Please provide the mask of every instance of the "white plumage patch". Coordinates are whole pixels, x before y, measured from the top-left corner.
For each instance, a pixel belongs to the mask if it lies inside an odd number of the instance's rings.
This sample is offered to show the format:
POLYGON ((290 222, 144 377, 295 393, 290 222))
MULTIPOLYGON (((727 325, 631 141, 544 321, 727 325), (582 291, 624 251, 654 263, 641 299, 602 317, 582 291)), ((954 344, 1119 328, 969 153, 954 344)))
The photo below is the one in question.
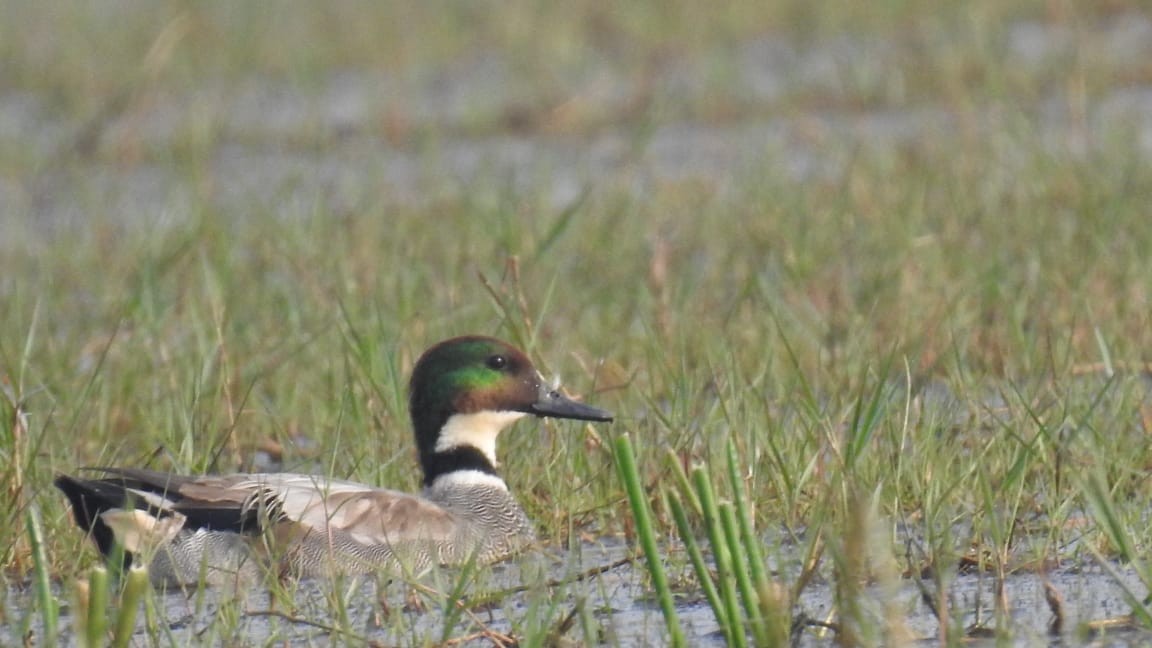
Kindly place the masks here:
POLYGON ((174 501, 159 494, 140 489, 130 488, 126 491, 132 494, 132 496, 144 501, 154 508, 165 510, 171 510, 174 501))
POLYGON ((244 505, 244 510, 274 509, 287 520, 302 521, 320 509, 320 515, 324 514, 323 502, 330 496, 365 493, 377 490, 367 485, 349 481, 332 479, 314 475, 287 473, 253 474, 251 479, 239 482, 233 487, 244 490, 250 490, 251 494, 244 505))
POLYGON ((184 515, 178 514, 158 518, 142 510, 111 509, 100 514, 102 521, 111 529, 116 540, 126 551, 144 556, 149 557, 159 548, 171 541, 183 527, 186 519, 184 515))
POLYGON ((470 446, 480 450, 493 466, 497 466, 496 455, 496 437, 506 427, 526 415, 522 412, 508 411, 484 411, 472 413, 452 415, 442 428, 434 450, 442 452, 461 447, 470 446))
POLYGON ((504 491, 508 490, 506 482, 498 476, 477 470, 457 470, 437 476, 430 488, 433 491, 440 488, 457 486, 470 488, 481 487, 493 487, 504 491))

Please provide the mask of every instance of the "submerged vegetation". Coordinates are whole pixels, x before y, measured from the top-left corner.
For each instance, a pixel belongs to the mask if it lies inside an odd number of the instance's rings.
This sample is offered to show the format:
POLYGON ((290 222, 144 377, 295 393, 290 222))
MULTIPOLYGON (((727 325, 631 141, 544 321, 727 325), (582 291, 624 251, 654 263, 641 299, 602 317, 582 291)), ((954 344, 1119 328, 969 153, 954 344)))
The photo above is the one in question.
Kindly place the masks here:
POLYGON ((1152 181, 1151 18, 1137 2, 1080 3, 977 0, 941 9, 934 2, 756 2, 619 8, 596 2, 392 6, 300 3, 271 17, 254 5, 215 2, 93 8, 85 3, 0 3, 0 422, 0 543, 6 584, 0 643, 111 640, 161 645, 300 641, 424 645, 666 642, 678 632, 741 646, 783 640, 890 646, 915 638, 1024 640, 1036 633, 1146 632, 1150 625, 1152 361, 1152 181), (404 394, 414 357, 431 342, 467 332, 499 335, 522 347, 569 391, 619 414, 613 426, 524 422, 501 437, 502 470, 548 548, 510 566, 444 571, 413 583, 269 583, 269 592, 143 593, 95 567, 98 554, 74 527, 52 475, 82 466, 131 465, 189 473, 277 469, 316 472, 415 492, 420 487, 404 394), (1019 615, 1021 582, 1044 592, 1042 603, 1019 615), (599 561, 591 548, 623 546, 625 555, 599 561), (631 491, 617 472, 627 439, 631 491))

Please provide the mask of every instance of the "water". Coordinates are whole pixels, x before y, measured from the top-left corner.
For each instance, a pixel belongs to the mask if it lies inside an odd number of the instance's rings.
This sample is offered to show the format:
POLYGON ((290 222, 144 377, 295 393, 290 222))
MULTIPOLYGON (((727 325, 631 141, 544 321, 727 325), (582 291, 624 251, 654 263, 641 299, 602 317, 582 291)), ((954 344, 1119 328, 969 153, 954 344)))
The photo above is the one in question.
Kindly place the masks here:
MULTIPOLYGON (((297 583, 291 611, 270 603, 267 594, 258 588, 237 593, 224 588, 158 594, 152 631, 141 620, 135 639, 148 646, 157 636, 161 645, 197 645, 229 639, 232 645, 261 645, 286 641, 293 645, 327 645, 334 637, 355 644, 366 640, 385 645, 419 645, 439 639, 445 631, 445 612, 436 596, 425 597, 426 609, 405 608, 411 588, 401 582, 381 585, 367 580, 340 585, 324 581, 297 583), (345 624, 334 621, 342 615, 333 604, 334 592, 343 592, 345 624), (381 592, 390 610, 383 611, 381 592)), ((448 637, 478 636, 463 645, 494 645, 481 631, 514 635, 542 623, 551 625, 570 614, 576 618, 565 636, 582 644, 589 635, 608 645, 655 646, 667 643, 662 617, 637 564, 619 562, 630 555, 625 543, 611 542, 583 545, 575 552, 548 551, 484 570, 473 582, 471 601, 481 594, 526 586, 525 591, 502 597, 495 604, 472 609, 448 628, 448 637), (578 573, 611 566, 610 570, 576 581, 578 573)), ((1123 591, 1124 586, 1141 596, 1142 589, 1132 569, 1117 566, 1119 582, 1097 566, 1057 566, 1046 573, 1022 571, 1006 577, 1003 594, 1010 603, 1008 622, 1014 645, 1081 645, 1082 623, 1124 616, 1130 608, 1123 591), (1045 580, 1064 598, 1064 631, 1056 636, 1048 632, 1052 617, 1044 592, 1045 580)), ((865 589, 864 608, 879 621, 886 609, 897 611, 898 626, 910 640, 934 646, 940 626, 915 581, 901 578, 895 591, 874 584, 865 589)), ((956 619, 966 628, 982 623, 994 628, 994 581, 990 574, 952 574, 947 597, 956 619)), ((692 645, 724 645, 707 602, 691 591, 678 595, 678 614, 692 645)), ((803 593, 794 613, 811 619, 836 620, 832 580, 822 573, 803 593)), ((1120 628, 1095 645, 1142 645, 1152 640, 1152 633, 1120 628)), ((810 626, 800 636, 800 646, 832 646, 835 634, 810 626)), ((29 585, 9 588, 6 608, 16 615, 32 595, 29 585)), ((450 590, 460 572, 449 570, 421 582, 441 591, 450 590)), ((18 644, 19 623, 14 621, 0 627, 0 643, 18 644)), ((71 620, 66 608, 60 622, 66 640, 71 640, 71 620)), ((670 564, 682 564, 682 557, 671 557, 670 564)), ((33 631, 39 632, 38 619, 33 619, 33 631)))

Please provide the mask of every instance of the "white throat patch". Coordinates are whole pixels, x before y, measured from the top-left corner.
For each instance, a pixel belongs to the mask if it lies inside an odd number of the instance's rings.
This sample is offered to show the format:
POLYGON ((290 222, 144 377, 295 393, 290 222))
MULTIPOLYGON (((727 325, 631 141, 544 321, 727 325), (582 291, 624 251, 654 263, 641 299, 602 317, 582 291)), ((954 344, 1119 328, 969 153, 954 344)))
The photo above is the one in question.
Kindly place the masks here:
POLYGON ((454 414, 447 421, 441 430, 434 449, 438 453, 465 446, 471 446, 482 452, 494 467, 497 465, 496 456, 496 437, 507 426, 526 415, 522 412, 508 411, 483 411, 469 414, 454 414))

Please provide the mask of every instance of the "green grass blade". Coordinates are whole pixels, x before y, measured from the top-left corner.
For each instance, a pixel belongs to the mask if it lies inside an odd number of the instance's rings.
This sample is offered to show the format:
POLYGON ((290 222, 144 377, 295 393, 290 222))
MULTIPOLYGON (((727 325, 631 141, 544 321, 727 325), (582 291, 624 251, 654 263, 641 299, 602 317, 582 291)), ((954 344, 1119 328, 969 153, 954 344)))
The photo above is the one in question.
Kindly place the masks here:
POLYGON ((720 519, 724 536, 729 550, 736 584, 756 645, 760 646, 767 645, 768 640, 762 616, 758 592, 751 576, 746 555, 743 550, 734 506, 729 501, 719 504, 720 519))
POLYGON ((126 572, 125 582, 117 615, 112 643, 115 648, 123 648, 128 646, 135 629, 137 615, 141 600, 149 585, 147 568, 134 566, 126 572))
POLYGON ((533 255, 534 260, 539 260, 547 253, 569 228, 575 216, 584 205, 591 194, 590 188, 586 186, 577 198, 562 209, 560 213, 551 224, 538 245, 533 255))
POLYGON ((59 611, 57 602, 51 590, 49 566, 44 546, 41 520, 38 507, 30 505, 25 516, 26 527, 31 547, 34 565, 34 576, 36 592, 40 604, 43 621, 43 632, 42 645, 55 645, 57 640, 59 611))
POLYGON ((749 497, 740 474, 738 458, 734 442, 730 439, 727 445, 728 470, 738 522, 740 529, 740 539, 747 556, 752 579, 758 590, 769 584, 760 540, 756 535, 749 506, 749 497))
POLYGON ((686 642, 663 567, 662 557, 656 540, 646 496, 639 474, 630 438, 625 434, 616 438, 614 444, 614 456, 621 479, 624 484, 635 521, 637 534, 645 554, 649 570, 665 620, 672 646, 680 647, 685 646, 686 642))
MULTIPOLYGON (((1116 509, 1104 476, 1095 472, 1085 478, 1081 487, 1089 506, 1089 510, 1101 531, 1113 546, 1121 559, 1130 563, 1146 590, 1152 586, 1152 574, 1129 530, 1116 509)), ((1132 614, 1140 619, 1145 625, 1152 625, 1152 615, 1146 602, 1133 595, 1120 577, 1116 575, 1113 568, 1108 571, 1115 582, 1121 585, 1132 607, 1132 614)), ((1097 554, 1097 561, 1103 564, 1108 562, 1097 554)))
POLYGON ((747 645, 731 558, 715 496, 708 472, 704 467, 693 470, 693 481, 702 507, 705 529, 711 545, 716 566, 719 590, 725 607, 731 635, 731 645, 738 648, 747 645))
POLYGON ((756 533, 750 506, 751 501, 740 472, 740 464, 734 441, 730 440, 727 445, 728 469, 739 528, 741 544, 746 555, 753 588, 756 592, 759 605, 758 614, 764 625, 765 636, 757 638, 762 643, 766 642, 774 644, 784 643, 789 631, 787 620, 790 616, 782 610, 776 596, 777 589, 768 574, 766 561, 763 550, 763 543, 756 533), (779 641, 772 641, 774 635, 779 641))
POLYGON ((732 644, 732 639, 728 635, 731 628, 728 622, 726 610, 717 589, 711 573, 706 563, 698 541, 696 539, 687 517, 682 499, 676 492, 666 492, 666 500, 681 538, 705 597, 713 611, 714 616, 721 630, 725 634, 726 642, 732 644))
POLYGON ((105 567, 98 565, 91 569, 89 579, 87 617, 85 623, 84 636, 88 646, 93 648, 105 645, 107 641, 107 628, 108 598, 110 583, 108 571, 105 567))

